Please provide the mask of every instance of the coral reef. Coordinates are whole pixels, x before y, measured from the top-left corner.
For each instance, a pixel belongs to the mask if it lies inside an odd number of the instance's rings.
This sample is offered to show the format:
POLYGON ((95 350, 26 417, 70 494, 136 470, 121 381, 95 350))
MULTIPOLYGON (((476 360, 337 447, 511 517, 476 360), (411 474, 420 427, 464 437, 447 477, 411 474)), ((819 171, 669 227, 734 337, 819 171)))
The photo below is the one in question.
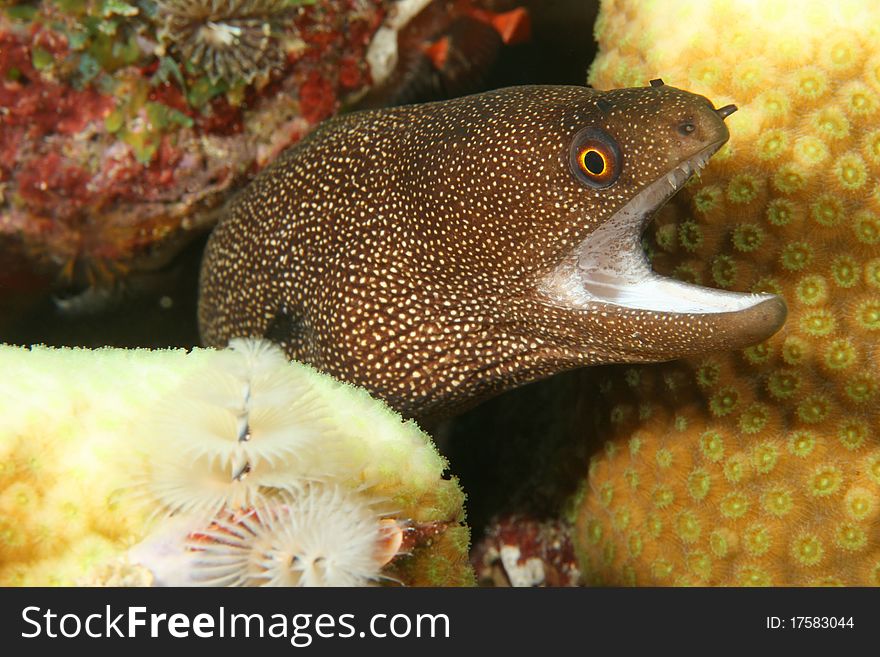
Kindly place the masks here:
POLYGON ((553 519, 541 519, 514 514, 493 519, 482 540, 473 548, 472 557, 479 583, 487 585, 502 586, 576 586, 580 580, 581 574, 577 564, 571 539, 571 528, 567 523, 553 519))
POLYGON ((600 51, 589 78, 598 88, 625 86, 661 76, 668 82, 741 108, 729 121, 731 138, 702 175, 669 205, 649 231, 647 247, 657 271, 730 290, 781 293, 789 304, 790 318, 779 334, 759 345, 731 353, 655 367, 616 368, 595 374, 583 393, 596 395, 598 409, 581 417, 587 434, 596 427, 604 446, 592 457, 588 477, 575 501, 575 542, 587 583, 654 585, 880 585, 880 418, 877 411, 880 310, 880 212, 880 9, 872 2, 679 2, 671 3, 605 2, 596 29, 600 51))
POLYGON ((64 585, 76 582, 105 585, 358 585, 383 582, 416 585, 460 585, 474 582, 467 560, 468 530, 463 524, 463 496, 455 479, 443 479, 446 464, 424 434, 360 390, 335 381, 303 365, 288 362, 278 349, 262 342, 236 341, 228 351, 64 350, 0 347, 0 529, 0 582, 4 585, 64 585))
POLYGON ((0 8, 0 248, 6 257, 24 261, 18 281, 30 271, 61 287, 111 286, 131 274, 163 267, 187 242, 213 225, 216 210, 227 197, 282 150, 339 109, 345 97, 367 89, 371 81, 364 54, 387 9, 388 0, 330 0, 318 3, 289 0, 225 2, 210 0, 96 0, 64 2, 17 3, 0 8))

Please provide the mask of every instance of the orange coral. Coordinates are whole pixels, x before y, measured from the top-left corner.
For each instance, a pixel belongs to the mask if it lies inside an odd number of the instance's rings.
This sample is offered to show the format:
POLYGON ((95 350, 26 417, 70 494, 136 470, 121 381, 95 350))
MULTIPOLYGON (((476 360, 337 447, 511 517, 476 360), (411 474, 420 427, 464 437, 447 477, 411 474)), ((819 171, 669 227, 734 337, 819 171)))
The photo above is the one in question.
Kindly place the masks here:
POLYGON ((637 2, 605 3, 596 31, 602 52, 591 70, 591 83, 600 88, 642 84, 653 77, 708 96, 718 103, 736 102, 741 110, 729 120, 732 140, 650 229, 650 249, 656 270, 719 288, 782 293, 790 308, 789 320, 781 332, 765 343, 738 352, 654 367, 605 370, 600 387, 608 404, 604 451, 592 457, 589 478, 577 499, 575 538, 585 578, 592 583, 735 585, 880 585, 880 419, 877 412, 880 315, 880 92, 879 8, 868 2, 820 3, 679 3, 656 10, 637 2))

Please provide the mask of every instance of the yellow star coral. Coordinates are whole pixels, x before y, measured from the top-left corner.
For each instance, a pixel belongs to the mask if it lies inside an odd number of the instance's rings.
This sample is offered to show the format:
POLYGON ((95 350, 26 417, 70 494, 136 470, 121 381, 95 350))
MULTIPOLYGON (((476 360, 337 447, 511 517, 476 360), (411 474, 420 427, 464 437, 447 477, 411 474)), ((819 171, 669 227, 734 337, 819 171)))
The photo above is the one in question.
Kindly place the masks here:
POLYGON ((391 578, 409 584, 468 584, 474 579, 467 561, 468 531, 463 525, 463 496, 455 480, 442 478, 446 464, 426 435, 357 388, 342 384, 304 365, 289 362, 276 347, 257 341, 235 341, 229 350, 97 350, 0 347, 0 573, 0 585, 141 584, 367 584, 391 578), (222 578, 211 569, 212 558, 226 560, 222 578), (248 560, 256 541, 262 549, 255 569, 248 560))
POLYGON ((880 8, 875 2, 687 1, 651 3, 622 0, 604 2, 596 29, 601 51, 589 79, 598 88, 640 85, 653 78, 708 96, 717 105, 735 102, 741 110, 727 120, 732 139, 684 194, 663 211, 649 234, 655 269, 689 280, 728 289, 777 292, 785 296, 791 314, 783 330, 767 342, 738 352, 683 363, 605 372, 599 387, 612 409, 604 420, 606 446, 591 462, 589 480, 576 501, 576 542, 586 579, 592 583, 734 585, 880 585, 880 419, 877 411, 880 351, 880 8))

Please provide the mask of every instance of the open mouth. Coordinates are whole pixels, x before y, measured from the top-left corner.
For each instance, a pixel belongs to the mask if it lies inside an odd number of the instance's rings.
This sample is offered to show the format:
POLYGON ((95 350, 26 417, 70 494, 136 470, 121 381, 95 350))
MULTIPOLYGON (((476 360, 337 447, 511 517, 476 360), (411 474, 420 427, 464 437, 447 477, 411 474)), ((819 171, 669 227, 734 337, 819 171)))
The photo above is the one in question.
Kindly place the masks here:
POLYGON ((774 297, 768 294, 743 294, 708 288, 665 277, 653 271, 641 244, 641 236, 645 227, 657 210, 686 183, 689 178, 704 167, 713 153, 723 145, 723 140, 709 145, 645 188, 610 219, 587 236, 568 259, 545 280, 544 290, 552 296, 574 306, 586 308, 597 303, 611 304, 632 309, 678 314, 706 314, 736 312, 751 308, 774 297))

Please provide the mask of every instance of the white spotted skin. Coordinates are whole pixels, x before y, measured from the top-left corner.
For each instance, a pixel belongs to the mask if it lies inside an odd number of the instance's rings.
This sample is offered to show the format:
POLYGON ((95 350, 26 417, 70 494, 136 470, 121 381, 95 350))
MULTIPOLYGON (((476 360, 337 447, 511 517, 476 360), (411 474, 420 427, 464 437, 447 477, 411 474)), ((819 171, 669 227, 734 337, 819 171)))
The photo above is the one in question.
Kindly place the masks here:
POLYGON ((563 263, 584 240, 642 190, 712 143, 720 146, 729 136, 723 121, 706 98, 667 86, 601 91, 572 86, 522 86, 442 102, 355 113, 333 119, 283 155, 234 200, 208 242, 201 275, 199 322, 205 344, 218 347, 239 336, 264 336, 282 346, 286 354, 369 390, 408 417, 431 418, 449 414, 505 390, 571 368, 600 363, 657 361, 748 344, 766 338, 780 326, 779 302, 755 311, 707 314, 656 312, 602 302, 579 308, 546 292, 540 282, 563 263), (599 126, 617 140, 623 161, 619 179, 607 189, 594 189, 575 178, 568 163, 573 137, 586 126, 599 126), (689 135, 678 130, 684 120, 696 126, 689 135))

